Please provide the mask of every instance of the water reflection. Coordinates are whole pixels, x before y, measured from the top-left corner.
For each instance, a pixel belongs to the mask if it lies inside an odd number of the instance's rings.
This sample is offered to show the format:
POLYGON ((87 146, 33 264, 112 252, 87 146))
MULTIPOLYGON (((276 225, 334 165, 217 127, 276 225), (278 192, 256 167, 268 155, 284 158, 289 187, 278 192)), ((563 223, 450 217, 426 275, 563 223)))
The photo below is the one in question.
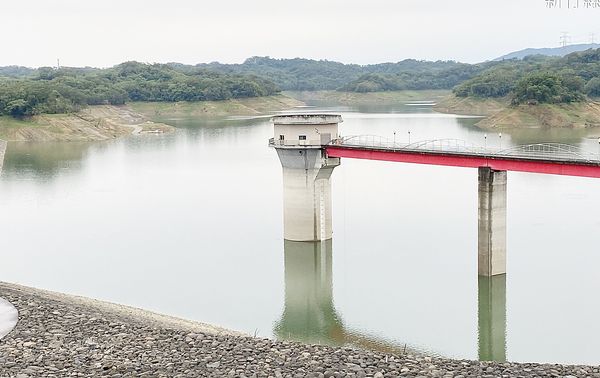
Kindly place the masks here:
MULTIPOLYGON (((284 240, 285 300, 283 313, 274 328, 274 335, 278 338, 316 344, 337 345, 354 345, 381 352, 400 354, 408 352, 424 353, 424 351, 401 342, 391 341, 352 330, 345 325, 341 315, 334 306, 332 270, 333 272, 332 239, 319 242, 300 242, 284 240)), ((506 274, 490 277, 478 276, 478 356, 480 360, 503 362, 507 360, 506 331, 506 274)))
POLYGON ((22 175, 26 173, 32 173, 36 176, 52 177, 58 174, 65 168, 80 167, 82 161, 91 146, 99 146, 101 143, 96 144, 80 142, 54 142, 34 143, 14 142, 7 148, 4 161, 6 172, 11 174, 22 175))
POLYGON ((322 344, 343 343, 343 324, 334 307, 332 291, 332 239, 319 242, 300 242, 284 240, 285 291, 285 304, 283 314, 273 330, 277 338, 299 340, 305 342, 322 344))
POLYGON ((506 275, 498 275, 490 277, 479 276, 478 281, 478 352, 479 360, 505 362, 506 357, 506 275))
POLYGON ((350 329, 345 326, 341 316, 335 308, 333 294, 332 263, 332 239, 322 241, 312 242, 301 242, 284 240, 285 298, 283 314, 274 327, 274 334, 277 338, 298 341, 315 344, 336 345, 352 345, 385 353, 401 354, 406 353, 422 353, 424 352, 401 342, 388 340, 350 329))
POLYGON ((506 131, 511 135, 514 145, 521 145, 544 142, 551 143, 560 143, 576 145, 580 145, 583 139, 589 136, 593 131, 589 129, 553 128, 542 129, 536 128, 524 128, 520 129, 511 129, 506 131))

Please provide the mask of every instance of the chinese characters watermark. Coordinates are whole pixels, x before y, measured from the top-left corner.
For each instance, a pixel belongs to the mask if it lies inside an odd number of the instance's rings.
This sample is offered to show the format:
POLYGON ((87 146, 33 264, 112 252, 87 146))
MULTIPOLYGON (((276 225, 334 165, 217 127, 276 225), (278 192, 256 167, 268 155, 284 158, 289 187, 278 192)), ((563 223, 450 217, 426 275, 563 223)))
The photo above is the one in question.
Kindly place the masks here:
POLYGON ((584 8, 590 9, 595 8, 600 10, 600 0, 545 0, 546 8, 557 8, 574 9, 579 8, 586 9, 584 8))

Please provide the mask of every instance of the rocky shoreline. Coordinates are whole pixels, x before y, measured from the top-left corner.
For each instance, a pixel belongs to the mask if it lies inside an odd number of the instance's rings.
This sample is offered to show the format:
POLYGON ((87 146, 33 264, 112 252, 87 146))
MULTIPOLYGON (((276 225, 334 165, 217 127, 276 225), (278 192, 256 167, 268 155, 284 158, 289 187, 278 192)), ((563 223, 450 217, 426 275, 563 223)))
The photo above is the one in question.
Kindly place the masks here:
POLYGON ((251 337, 216 327, 161 315, 128 307, 0 282, 0 296, 11 302, 19 311, 19 321, 13 331, 0 341, 0 377, 66 377, 70 376, 91 377, 140 377, 380 377, 600 377, 599 367, 465 361, 406 355, 390 355, 357 349, 310 345, 251 337))

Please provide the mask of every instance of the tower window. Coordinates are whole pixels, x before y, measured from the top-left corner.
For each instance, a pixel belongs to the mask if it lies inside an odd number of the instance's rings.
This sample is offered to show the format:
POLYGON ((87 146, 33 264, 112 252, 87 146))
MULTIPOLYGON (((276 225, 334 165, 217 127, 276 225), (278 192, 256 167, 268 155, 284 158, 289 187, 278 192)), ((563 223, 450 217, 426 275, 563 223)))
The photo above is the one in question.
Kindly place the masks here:
POLYGON ((299 140, 306 140, 306 135, 299 135, 299 140))
POLYGON ((285 135, 279 135, 279 140, 282 141, 285 139, 284 136, 285 135))

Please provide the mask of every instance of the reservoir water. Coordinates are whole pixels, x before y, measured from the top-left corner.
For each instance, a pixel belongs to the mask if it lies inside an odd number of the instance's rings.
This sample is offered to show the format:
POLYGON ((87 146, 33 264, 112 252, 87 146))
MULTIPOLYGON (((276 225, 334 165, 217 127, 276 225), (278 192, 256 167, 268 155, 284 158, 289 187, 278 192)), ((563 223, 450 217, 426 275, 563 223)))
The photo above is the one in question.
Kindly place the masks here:
MULTIPOLYGON (((446 357, 568 363, 600 364, 600 281, 597 270, 600 263, 600 180, 508 172, 507 241, 507 276, 500 286, 480 281, 477 275, 477 171, 473 169, 416 165, 344 159, 332 174, 333 239, 325 244, 283 242, 282 171, 277 155, 266 143, 273 133, 269 118, 226 120, 165 119, 179 129, 168 135, 135 136, 103 143, 9 143, 0 180, 0 280, 106 300, 209 323, 265 337, 288 338, 327 344, 348 343, 386 351, 416 350, 446 357)), ((598 152, 598 130, 502 130, 502 136, 475 128, 476 119, 434 113, 429 106, 407 105, 351 108, 320 104, 314 110, 342 113, 341 135, 376 134, 406 142, 409 130, 412 140, 454 138, 491 146, 553 141, 579 145, 592 152, 598 152)))

